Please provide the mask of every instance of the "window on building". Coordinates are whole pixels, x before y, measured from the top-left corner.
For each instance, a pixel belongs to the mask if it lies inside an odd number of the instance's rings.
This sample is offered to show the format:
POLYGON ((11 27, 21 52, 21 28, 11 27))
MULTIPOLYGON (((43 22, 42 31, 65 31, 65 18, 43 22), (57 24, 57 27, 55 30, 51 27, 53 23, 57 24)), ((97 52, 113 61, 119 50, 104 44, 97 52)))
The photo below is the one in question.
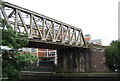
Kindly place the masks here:
POLYGON ((48 56, 55 56, 55 52, 48 52, 48 56))

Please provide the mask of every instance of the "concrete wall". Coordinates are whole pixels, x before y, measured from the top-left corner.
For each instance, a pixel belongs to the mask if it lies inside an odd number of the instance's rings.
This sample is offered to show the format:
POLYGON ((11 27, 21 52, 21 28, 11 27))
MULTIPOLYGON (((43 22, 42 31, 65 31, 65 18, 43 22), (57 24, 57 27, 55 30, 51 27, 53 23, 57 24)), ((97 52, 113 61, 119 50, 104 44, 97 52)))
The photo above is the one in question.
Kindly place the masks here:
POLYGON ((75 48, 70 48, 72 49, 63 50, 59 50, 57 51, 58 59, 58 69, 59 71, 68 72, 83 72, 90 71, 90 67, 91 68, 89 61, 90 63, 90 56, 88 52, 90 52, 86 49, 78 48, 73 49, 75 48))

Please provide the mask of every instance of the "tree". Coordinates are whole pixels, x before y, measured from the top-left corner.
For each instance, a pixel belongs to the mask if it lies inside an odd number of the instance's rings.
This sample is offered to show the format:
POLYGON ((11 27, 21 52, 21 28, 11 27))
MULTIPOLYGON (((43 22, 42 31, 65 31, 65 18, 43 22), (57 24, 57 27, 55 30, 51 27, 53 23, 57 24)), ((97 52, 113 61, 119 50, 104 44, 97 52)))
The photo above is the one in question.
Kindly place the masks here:
POLYGON ((0 49, 0 53, 2 54, 2 69, 3 67, 2 72, 4 77, 5 76, 9 78, 10 79, 16 79, 20 77, 20 72, 25 68, 23 67, 29 66, 32 62, 37 60, 36 56, 32 55, 29 53, 22 52, 22 51, 18 49, 26 45, 27 43, 28 45, 27 36, 23 35, 22 35, 19 33, 9 28, 11 27, 11 26, 4 24, 5 20, 1 18, 0 19, 0 30, 2 33, 2 40, 0 40, 0 44, 2 44, 2 46, 6 46, 12 49, 8 50, 4 49, 0 49), (4 29, 6 27, 9 29, 4 29))
POLYGON ((118 70, 120 71, 120 41, 112 41, 110 44, 110 46, 106 48, 106 63, 110 69, 111 70, 113 71, 118 70))

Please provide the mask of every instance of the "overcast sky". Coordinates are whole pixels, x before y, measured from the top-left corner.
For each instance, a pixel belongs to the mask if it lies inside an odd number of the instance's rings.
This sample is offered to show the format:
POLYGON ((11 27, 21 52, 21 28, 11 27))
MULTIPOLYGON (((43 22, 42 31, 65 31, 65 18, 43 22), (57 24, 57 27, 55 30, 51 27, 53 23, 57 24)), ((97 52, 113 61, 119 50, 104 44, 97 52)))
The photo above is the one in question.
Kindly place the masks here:
POLYGON ((119 39, 118 38, 118 1, 120 1, 120 0, 5 0, 3 1, 9 2, 16 5, 20 6, 39 13, 52 18, 66 23, 82 29, 84 35, 86 34, 90 34, 92 39, 92 40, 97 39, 101 39, 103 45, 109 45, 109 43, 113 40, 119 39))

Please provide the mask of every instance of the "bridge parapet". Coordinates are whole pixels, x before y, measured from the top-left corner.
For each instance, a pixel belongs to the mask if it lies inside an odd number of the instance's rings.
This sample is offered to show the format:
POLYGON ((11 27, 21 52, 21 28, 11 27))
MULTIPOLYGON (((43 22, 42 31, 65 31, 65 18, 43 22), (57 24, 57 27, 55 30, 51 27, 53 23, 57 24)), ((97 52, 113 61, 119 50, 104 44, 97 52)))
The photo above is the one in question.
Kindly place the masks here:
MULTIPOLYGON (((84 37, 81 29, 74 27, 70 25, 54 19, 40 14, 29 10, 12 4, 7 2, 4 2, 3 6, 0 8, 2 13, 1 17, 6 20, 5 23, 9 25, 11 25, 11 29, 16 30, 16 31, 21 33, 22 34, 26 34, 28 35, 28 39, 33 40, 39 40, 43 42, 50 41, 48 42, 55 43, 61 43, 65 45, 67 45, 67 44, 76 46, 80 47, 85 46, 87 47, 87 45, 84 39, 84 37)), ((5 29, 7 29, 6 27, 5 29)))

